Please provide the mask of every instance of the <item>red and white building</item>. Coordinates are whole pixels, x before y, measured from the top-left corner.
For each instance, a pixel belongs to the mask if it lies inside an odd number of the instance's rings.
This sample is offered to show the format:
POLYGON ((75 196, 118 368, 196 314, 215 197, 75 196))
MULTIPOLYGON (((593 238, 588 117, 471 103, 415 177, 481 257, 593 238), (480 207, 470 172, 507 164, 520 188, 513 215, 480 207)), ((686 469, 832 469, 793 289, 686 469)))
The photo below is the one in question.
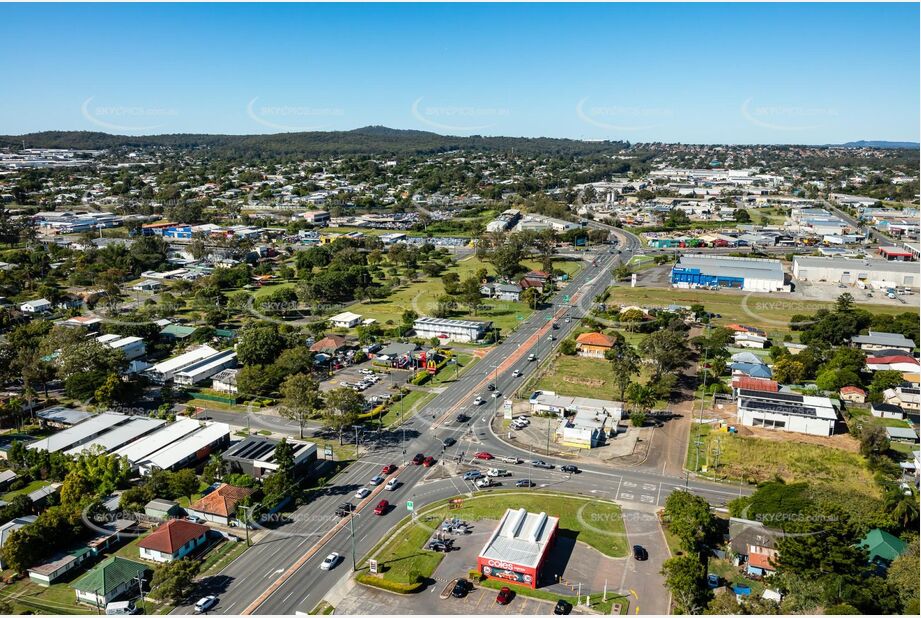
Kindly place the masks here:
POLYGON ((555 540, 559 521, 557 517, 549 516, 545 513, 530 513, 523 508, 517 510, 507 509, 497 527, 486 542, 477 559, 478 569, 485 576, 492 579, 536 589, 541 578, 541 569, 555 540))

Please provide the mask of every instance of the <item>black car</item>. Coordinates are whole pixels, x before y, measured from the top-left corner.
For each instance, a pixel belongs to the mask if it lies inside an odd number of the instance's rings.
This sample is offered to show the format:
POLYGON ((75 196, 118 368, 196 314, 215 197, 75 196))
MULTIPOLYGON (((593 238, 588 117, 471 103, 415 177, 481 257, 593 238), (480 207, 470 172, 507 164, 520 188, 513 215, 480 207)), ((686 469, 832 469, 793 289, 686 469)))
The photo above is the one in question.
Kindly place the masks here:
POLYGON ((580 471, 578 467, 571 464, 567 464, 560 467, 561 471, 568 473, 579 473, 580 471))
POLYGON ((495 391, 496 389, 496 385, 493 383, 491 383, 487 385, 487 390, 490 391, 495 391))
POLYGON ((450 547, 446 542, 436 540, 429 543, 428 548, 429 550, 439 552, 448 552, 450 547))
POLYGON ((458 414, 455 420, 459 423, 463 423, 468 421, 469 417, 464 414, 458 414))
POLYGON ((530 488, 535 486, 535 483, 528 479, 522 479, 516 482, 516 487, 526 487, 530 488))
POLYGON ((639 545, 633 545, 633 556, 635 560, 640 561, 644 561, 648 559, 648 553, 646 549, 639 545))
POLYGON ((336 508, 335 514, 340 517, 344 517, 347 516, 354 511, 354 506, 350 503, 343 503, 336 508))
POLYGON ((448 448, 456 444, 456 440, 452 437, 448 437, 443 440, 443 447, 448 448))
POLYGON ((461 598, 465 596, 470 589, 470 583, 465 579, 462 578, 457 581, 451 593, 454 598, 461 598))
POLYGON ((554 615, 567 615, 571 612, 572 608, 572 604, 564 600, 560 599, 557 602, 554 608, 554 615))

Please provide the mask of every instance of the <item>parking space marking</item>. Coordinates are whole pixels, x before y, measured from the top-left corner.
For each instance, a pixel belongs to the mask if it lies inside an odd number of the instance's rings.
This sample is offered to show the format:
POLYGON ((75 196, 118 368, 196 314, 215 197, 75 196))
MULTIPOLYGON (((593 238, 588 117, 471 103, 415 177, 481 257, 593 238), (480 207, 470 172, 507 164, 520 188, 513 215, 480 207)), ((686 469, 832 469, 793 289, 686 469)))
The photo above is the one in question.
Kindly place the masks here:
POLYGON ((623 484, 624 486, 629 487, 636 487, 637 485, 636 483, 629 481, 624 481, 623 484))
POLYGON ((625 500, 632 500, 634 496, 632 493, 624 492, 623 492, 618 496, 621 498, 625 500))
POLYGON ((654 496, 644 495, 640 495, 640 500, 645 503, 653 503, 655 502, 655 498, 654 496))
POLYGON ((644 490, 649 491, 654 491, 657 489, 657 485, 650 483, 644 483, 643 488, 644 490))

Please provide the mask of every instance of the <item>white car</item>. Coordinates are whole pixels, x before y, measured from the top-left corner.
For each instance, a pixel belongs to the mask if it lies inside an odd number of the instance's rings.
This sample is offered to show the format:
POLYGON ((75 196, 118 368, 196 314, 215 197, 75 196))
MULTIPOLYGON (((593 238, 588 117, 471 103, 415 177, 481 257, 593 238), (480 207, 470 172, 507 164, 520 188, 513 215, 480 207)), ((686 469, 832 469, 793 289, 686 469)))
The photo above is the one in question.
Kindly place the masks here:
POLYGON ((529 354, 528 359, 527 359, 529 362, 537 360, 537 359, 536 355, 532 353, 533 354, 529 354))
POLYGON ((332 552, 324 559, 319 568, 326 571, 330 570, 336 566, 340 560, 341 556, 336 552, 332 552))
POLYGON ((502 396, 502 393, 498 391, 494 391, 491 396, 494 399, 496 399, 502 396))
POLYGON ((479 406, 486 402, 484 400, 481 396, 477 396, 473 402, 473 405, 479 406))
POLYGON ((366 487, 362 487, 355 494, 354 498, 360 500, 366 497, 371 494, 371 489, 366 487))
POLYGON ((521 370, 516 369, 513 373, 513 377, 520 377, 522 374, 521 370))
POLYGON ((474 482, 477 487, 483 488, 492 486, 492 480, 488 477, 481 477, 474 482))
POLYGON ((520 464, 523 460, 517 457, 499 457, 499 461, 500 460, 505 463, 516 464, 520 464))
POLYGON ((217 597, 213 595, 209 595, 204 597, 197 601, 194 608, 196 613, 204 613, 215 606, 218 601, 217 597))
POLYGON ((384 488, 389 491, 394 491, 398 486, 400 482, 397 478, 391 478, 387 483, 384 488))

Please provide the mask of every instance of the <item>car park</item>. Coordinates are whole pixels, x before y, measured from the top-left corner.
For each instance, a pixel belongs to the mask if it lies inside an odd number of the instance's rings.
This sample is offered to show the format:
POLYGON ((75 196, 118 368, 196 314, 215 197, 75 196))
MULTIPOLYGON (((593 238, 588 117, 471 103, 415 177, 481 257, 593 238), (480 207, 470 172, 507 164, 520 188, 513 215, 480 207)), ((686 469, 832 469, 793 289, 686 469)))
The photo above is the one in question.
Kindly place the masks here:
POLYGON ((471 470, 463 473, 463 480, 467 481, 474 480, 481 477, 482 473, 478 470, 471 470))
POLYGON ((506 605, 512 601, 514 594, 509 587, 503 586, 498 593, 496 599, 496 603, 502 605, 506 605))
POLYGON ((444 448, 448 448, 456 444, 456 440, 452 437, 447 437, 442 441, 444 448))
POLYGON ((454 598, 460 598, 465 597, 469 590, 471 586, 469 582, 465 579, 461 578, 456 583, 453 588, 451 593, 454 598))
POLYGON ((320 570, 330 570, 336 566, 340 560, 341 556, 337 552, 333 552, 326 556, 320 566, 320 570))
POLYGON ((560 467, 560 470, 567 473, 574 474, 581 472, 578 467, 571 464, 567 464, 560 467))
POLYGON ((640 561, 644 561, 648 559, 648 554, 647 550, 643 547, 639 545, 633 545, 633 556, 635 560, 640 561))
POLYGON ((388 510, 390 505, 387 500, 381 500, 375 507, 373 511, 375 515, 379 515, 380 516, 385 515, 388 510))
POLYGON ((363 487, 358 490, 354 496, 355 499, 361 500, 370 495, 371 489, 367 487, 363 487))
POLYGON ((412 459, 412 463, 415 465, 421 465, 423 462, 425 458, 424 454, 420 453, 417 453, 412 459))
POLYGON ((391 478, 385 486, 385 490, 393 491, 399 486, 400 482, 398 478, 391 478))
POLYGON ((195 605, 195 613, 204 613, 208 611, 216 605, 217 605, 218 601, 217 597, 214 595, 208 595, 198 600, 195 605))
POLYGON ((431 467, 435 463, 435 459, 431 456, 427 456, 423 461, 423 466, 427 467, 431 467))
POLYGON ((385 478, 379 475, 376 475, 370 479, 369 482, 370 485, 375 486, 379 485, 384 482, 385 478))
POLYGON ((475 453, 474 457, 477 459, 485 460, 489 460, 494 459, 494 457, 491 453, 483 451, 475 453))
POLYGON ((382 475, 388 475, 396 471, 397 470, 397 466, 393 464, 387 464, 382 467, 381 472, 382 475))
POLYGON ((522 479, 518 481, 517 481, 515 485, 520 488, 521 487, 523 487, 528 488, 536 486, 534 482, 528 479, 522 479))
POLYGON ((534 460, 531 462, 532 466, 544 469, 553 469, 555 465, 542 461, 544 460, 534 460))

